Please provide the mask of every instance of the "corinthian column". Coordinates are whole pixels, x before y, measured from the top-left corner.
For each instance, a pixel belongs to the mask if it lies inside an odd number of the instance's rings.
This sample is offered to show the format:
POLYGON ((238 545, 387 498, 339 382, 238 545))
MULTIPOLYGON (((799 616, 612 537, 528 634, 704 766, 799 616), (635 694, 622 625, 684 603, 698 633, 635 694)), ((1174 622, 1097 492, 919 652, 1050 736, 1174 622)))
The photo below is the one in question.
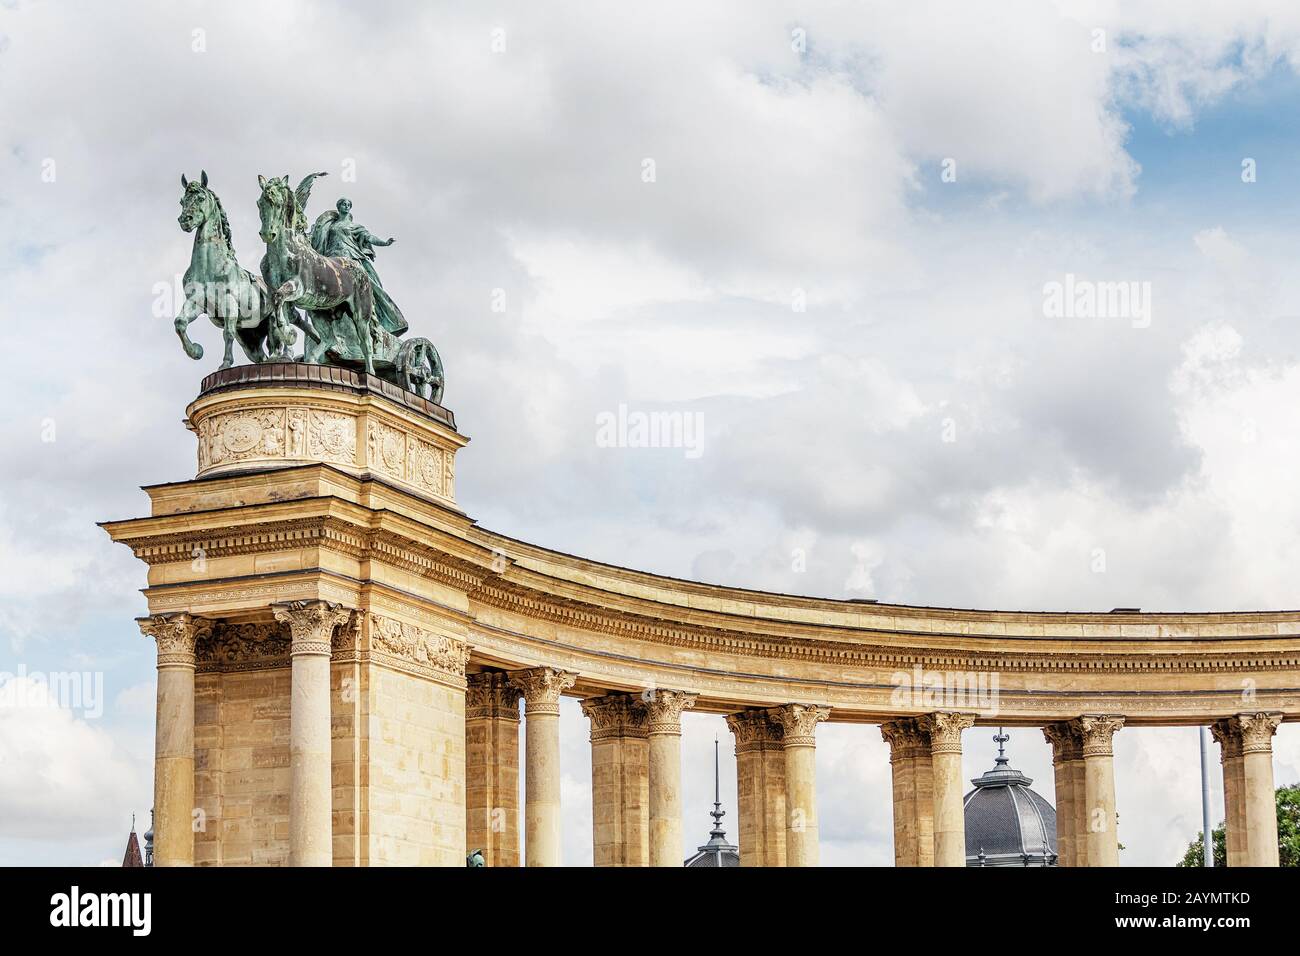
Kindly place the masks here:
POLYGON ((742 867, 758 866, 781 867, 786 866, 785 759, 782 745, 783 729, 763 710, 748 710, 726 716, 726 721, 734 736, 737 767, 737 783, 740 863, 742 867))
POLYGON ((276 620, 289 625, 291 640, 289 846, 289 866, 331 866, 333 858, 332 819, 330 687, 330 655, 334 629, 349 620, 353 612, 337 604, 318 600, 293 602, 271 606, 276 620))
POLYGON ((1116 825, 1116 804, 1113 769, 1113 734, 1124 726, 1124 717, 1088 714, 1071 722, 1080 741, 1084 767, 1084 801, 1082 817, 1086 825, 1084 854, 1087 867, 1114 867, 1119 865, 1116 825))
POLYGON ((810 867, 819 865, 819 838, 816 799, 815 738, 816 724, 829 718, 830 708, 825 706, 790 704, 768 710, 769 717, 783 729, 782 745, 785 758, 786 818, 786 865, 792 867, 810 867))
POLYGON ((975 715, 950 712, 937 712, 919 717, 919 727, 930 736, 933 786, 933 865, 939 867, 964 867, 966 863, 964 824, 963 785, 961 763, 961 731, 974 725, 975 715))
POLYGON ((527 866, 560 866, 561 862, 559 700, 565 690, 573 686, 578 675, 546 667, 510 673, 510 684, 522 692, 525 703, 526 726, 525 761, 525 860, 527 866))
POLYGON ((895 720, 881 725, 881 735, 891 748, 895 866, 928 867, 934 865, 934 794, 931 741, 917 718, 895 720))
POLYGON ((1084 767, 1081 741, 1072 722, 1068 721, 1049 725, 1043 728, 1044 737, 1052 745, 1056 802, 1058 865, 1064 867, 1086 866, 1086 827, 1083 820, 1084 794, 1084 767))
POLYGON ((594 866, 646 866, 649 860, 649 793, 648 720, 646 710, 637 697, 622 692, 584 699, 580 705, 590 720, 592 775, 593 861, 594 866))
POLYGON ((518 788, 519 691, 511 686, 506 673, 485 671, 467 676, 466 707, 466 821, 467 853, 481 848, 486 865, 494 867, 519 867, 518 788))
POLYGON ((646 704, 648 715, 649 764, 649 821, 650 825, 649 856, 650 867, 682 866, 680 745, 681 727, 680 719, 682 711, 693 706, 697 698, 696 694, 655 689, 646 704))
POLYGON ((1211 726, 1212 733, 1221 746, 1224 778, 1227 864, 1231 866, 1279 866, 1278 838, 1271 741, 1281 720, 1281 713, 1248 713, 1222 719, 1211 726))
POLYGON ((196 641, 210 634, 212 622, 180 613, 142 618, 137 622, 145 636, 152 637, 157 643, 157 687, 154 798, 154 865, 159 866, 193 866, 194 848, 192 818, 194 807, 194 686, 196 641))

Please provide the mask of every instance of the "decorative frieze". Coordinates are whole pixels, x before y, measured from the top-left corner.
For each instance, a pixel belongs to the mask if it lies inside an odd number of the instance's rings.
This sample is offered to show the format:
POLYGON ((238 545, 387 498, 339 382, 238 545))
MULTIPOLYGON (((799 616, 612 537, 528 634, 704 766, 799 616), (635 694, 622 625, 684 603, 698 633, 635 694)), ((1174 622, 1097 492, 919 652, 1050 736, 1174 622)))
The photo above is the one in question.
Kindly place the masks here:
POLYGON ((279 621, 230 624, 220 621, 207 637, 199 642, 196 649, 198 668, 200 672, 240 671, 270 666, 284 666, 289 662, 290 638, 288 629, 279 621))
POLYGON ((465 678, 470 649, 466 642, 452 636, 399 620, 371 613, 369 619, 371 659, 386 658, 414 666, 421 673, 453 678, 462 682, 465 678))

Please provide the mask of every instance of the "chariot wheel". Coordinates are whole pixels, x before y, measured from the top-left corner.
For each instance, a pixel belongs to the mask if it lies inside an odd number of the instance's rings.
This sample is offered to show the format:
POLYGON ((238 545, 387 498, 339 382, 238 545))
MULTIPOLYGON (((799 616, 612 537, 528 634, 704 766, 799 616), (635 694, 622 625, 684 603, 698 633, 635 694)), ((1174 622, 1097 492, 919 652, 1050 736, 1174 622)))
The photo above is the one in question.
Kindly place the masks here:
POLYGON ((440 405, 444 387, 443 367, 437 350, 429 340, 424 338, 416 338, 403 341, 396 358, 395 366, 398 382, 403 388, 431 401, 440 405))

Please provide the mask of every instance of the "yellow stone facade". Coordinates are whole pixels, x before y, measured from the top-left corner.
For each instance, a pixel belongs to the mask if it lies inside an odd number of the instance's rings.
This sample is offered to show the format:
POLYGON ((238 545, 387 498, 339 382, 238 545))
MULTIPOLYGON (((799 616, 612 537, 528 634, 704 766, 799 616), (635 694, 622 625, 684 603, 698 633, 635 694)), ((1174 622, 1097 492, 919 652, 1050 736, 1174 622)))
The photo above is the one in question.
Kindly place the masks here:
POLYGON ((996 612, 842 602, 717 587, 604 565, 517 541, 478 526, 455 503, 454 458, 466 442, 449 411, 344 368, 264 364, 210 375, 186 416, 199 444, 195 479, 148 487, 151 515, 103 525, 147 565, 149 615, 139 623, 159 648, 155 853, 158 864, 463 865, 467 851, 482 848, 490 865, 557 865, 560 860, 558 699, 579 696, 592 723, 593 837, 600 865, 680 865, 680 710, 725 714, 736 739, 742 865, 814 865, 817 860, 815 738, 822 720, 878 724, 891 747, 897 864, 962 865, 960 730, 977 723, 1042 727, 1054 751, 1062 864, 1111 865, 1117 860, 1111 739, 1125 727, 1212 724, 1222 747, 1232 865, 1276 865, 1270 740, 1279 722, 1300 718, 1300 613, 1114 614, 996 612), (526 793, 519 806, 517 746, 524 733, 526 793), (621 724, 610 724, 612 699, 628 705, 621 724))

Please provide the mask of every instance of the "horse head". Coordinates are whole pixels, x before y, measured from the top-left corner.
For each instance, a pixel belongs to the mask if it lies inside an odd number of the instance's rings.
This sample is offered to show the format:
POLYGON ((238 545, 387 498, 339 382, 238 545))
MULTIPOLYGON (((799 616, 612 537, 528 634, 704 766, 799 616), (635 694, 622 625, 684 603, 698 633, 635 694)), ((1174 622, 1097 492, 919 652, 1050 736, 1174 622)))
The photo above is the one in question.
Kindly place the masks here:
POLYGON ((258 180, 262 191, 257 202, 261 226, 259 234, 263 241, 269 245, 275 243, 281 236, 291 233, 295 214, 293 194, 289 186, 287 175, 269 180, 259 174, 258 180))
POLYGON ((215 197, 208 188, 208 179, 206 171, 202 171, 200 181, 189 181, 185 175, 181 175, 183 193, 180 203, 183 209, 177 221, 184 232, 191 232, 212 216, 215 197))

